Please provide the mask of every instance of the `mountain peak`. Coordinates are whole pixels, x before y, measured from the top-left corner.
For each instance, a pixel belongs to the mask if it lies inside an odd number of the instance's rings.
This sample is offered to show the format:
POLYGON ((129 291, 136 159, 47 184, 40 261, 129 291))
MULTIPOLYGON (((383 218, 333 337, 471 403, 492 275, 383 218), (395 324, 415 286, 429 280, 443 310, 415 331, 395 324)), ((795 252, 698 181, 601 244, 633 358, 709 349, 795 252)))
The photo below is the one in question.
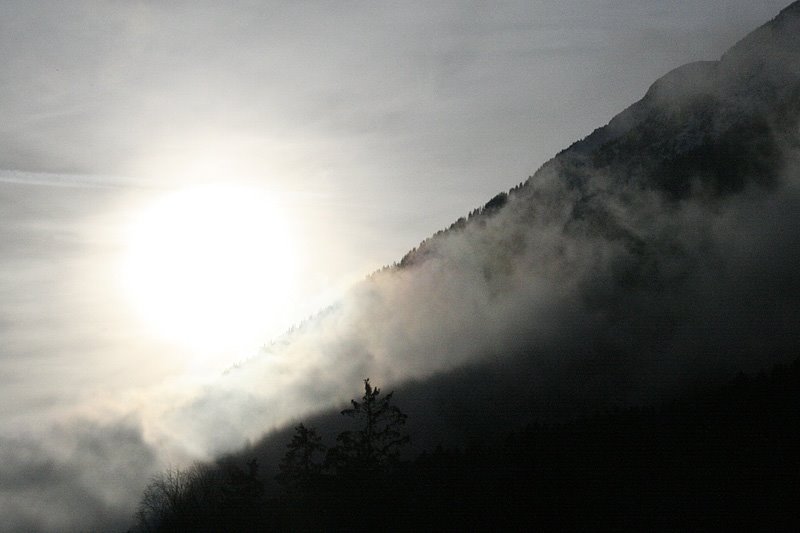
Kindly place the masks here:
POLYGON ((776 17, 750 33, 732 47, 717 61, 702 61, 685 64, 669 72, 652 84, 643 98, 615 117, 606 125, 560 153, 535 176, 555 168, 570 185, 582 188, 599 174, 605 176, 619 187, 634 183, 641 187, 656 189, 675 199, 683 198, 698 185, 712 195, 735 192, 751 184, 769 186, 776 183, 784 169, 781 142, 798 143, 797 119, 800 114, 800 0, 787 7, 776 17))
POLYGON ((777 16, 750 33, 728 50, 720 60, 728 78, 740 80, 756 76, 768 76, 773 83, 780 83, 790 76, 796 78, 800 76, 800 1, 793 3, 780 12, 777 16))

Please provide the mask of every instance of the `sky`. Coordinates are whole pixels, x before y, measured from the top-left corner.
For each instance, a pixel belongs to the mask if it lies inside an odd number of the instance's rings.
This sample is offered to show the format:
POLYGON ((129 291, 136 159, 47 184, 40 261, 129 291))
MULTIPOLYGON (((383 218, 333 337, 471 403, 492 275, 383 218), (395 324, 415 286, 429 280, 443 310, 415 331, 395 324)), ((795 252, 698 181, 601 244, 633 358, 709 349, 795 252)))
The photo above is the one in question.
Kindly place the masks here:
MULTIPOLYGON (((54 529, 72 519, 67 511, 43 519, 31 510, 35 471, 49 481, 64 509, 69 509, 70 478, 98 483, 87 470, 86 443, 92 443, 107 468, 120 464, 121 449, 139 484, 163 463, 209 453, 202 445, 181 447, 155 412, 201 385, 331 302, 347 288, 502 191, 522 182, 547 160, 642 97, 653 80, 685 62, 717 58, 747 32, 776 15, 787 2, 683 1, 400 2, 0 2, 0 116, 0 331, 0 435, 7 464, 24 483, 1 486, 0 508, 28 529, 54 529), (188 249, 179 273, 163 277, 171 252, 188 249), (185 244, 201 237, 218 244, 209 252, 185 244), (220 257, 231 257, 253 268, 233 270, 220 257), (161 317, 165 313, 192 317, 188 323, 161 317), (167 456, 156 450, 162 442, 172 443, 167 456), (30 457, 9 451, 24 446, 30 457)), ((95 505, 102 520, 113 520, 129 503, 129 491, 111 492, 95 505)))

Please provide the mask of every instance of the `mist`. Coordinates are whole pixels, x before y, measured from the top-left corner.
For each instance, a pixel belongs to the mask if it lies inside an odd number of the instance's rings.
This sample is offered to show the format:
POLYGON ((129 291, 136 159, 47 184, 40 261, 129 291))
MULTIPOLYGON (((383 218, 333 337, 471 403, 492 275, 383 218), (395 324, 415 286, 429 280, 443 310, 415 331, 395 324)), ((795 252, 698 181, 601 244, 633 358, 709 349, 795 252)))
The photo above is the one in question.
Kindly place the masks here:
MULTIPOLYGON (((425 108, 405 117, 426 135, 370 131, 375 116, 341 108, 337 123, 318 122, 309 130, 323 137, 345 123, 348 140, 364 134, 376 154, 360 165, 349 187, 364 192, 361 217, 337 222, 336 229, 358 227, 346 251, 374 245, 381 254, 351 260, 349 266, 396 260, 357 283, 344 296, 210 382, 181 377, 176 369, 183 353, 143 339, 137 328, 119 328, 129 314, 101 290, 114 282, 98 268, 97 257, 112 257, 118 244, 105 232, 84 243, 84 224, 105 227, 113 217, 87 221, 83 213, 111 212, 121 196, 142 193, 130 184, 89 176, 52 195, 53 174, 32 186, 29 174, 4 174, 6 216, 18 224, 3 231, 4 270, 17 285, 4 291, 9 306, 1 315, 10 342, 4 370, 14 383, 4 390, 0 510, 14 531, 125 527, 149 477, 169 465, 207 459, 251 445, 298 422, 338 408, 357 395, 364 377, 385 390, 397 389, 396 402, 409 413, 414 446, 420 449, 442 442, 460 444, 537 419, 560 419, 608 407, 654 403, 702 383, 726 379, 740 370, 757 371, 797 353, 800 293, 795 268, 800 258, 800 182, 796 94, 773 89, 797 87, 797 62, 786 61, 792 37, 767 53, 764 93, 739 83, 753 68, 754 40, 722 60, 677 70, 626 102, 645 96, 603 128, 548 161, 532 176, 459 221, 458 214, 521 179, 518 168, 532 168, 588 128, 561 108, 525 142, 501 131, 517 107, 483 108, 482 114, 502 117, 481 131, 495 139, 482 157, 480 129, 457 135, 451 150, 437 149, 453 130, 467 132, 469 109, 489 92, 457 99, 444 115, 462 117, 443 131, 424 122, 425 108), (705 168, 695 162, 707 144, 745 154, 733 169, 705 168), (394 192, 414 206, 395 218, 396 205, 376 193, 400 171, 417 176, 394 192), (403 257, 399 245, 431 233, 439 223, 443 229, 403 257), (434 173, 443 179, 410 200, 409 192, 434 173), (504 157, 527 143, 537 146, 524 156, 504 157), (667 145, 645 141, 654 130, 663 135, 667 145), (64 274, 47 285, 40 282, 57 268, 64 274), (483 406, 502 401, 501 416, 483 406), (387 168, 383 184, 367 179, 387 168), (421 153, 404 167, 402 154, 421 153), (381 235, 365 238, 373 222, 381 235), (69 315, 80 328, 58 320, 69 315), (430 216, 440 201, 448 208, 430 216), (85 249, 101 253, 90 260, 85 249)), ((134 154, 147 151, 126 134, 106 145, 99 163, 71 142, 39 158, 30 150, 67 130, 61 118, 31 133, 32 142, 4 155, 5 166, 53 172, 137 171, 134 154)), ((347 171, 348 151, 335 144, 313 144, 333 170, 297 186, 327 190, 326 182, 347 171)), ((519 75, 552 89, 581 86, 554 67, 519 75)), ((94 123, 124 124, 95 109, 72 140, 78 145, 101 136, 94 123)), ((743 21, 703 39, 703 51, 718 51, 735 40, 743 21)), ((469 85, 476 57, 457 54, 464 69, 447 83, 469 85)), ((605 102, 588 114, 593 125, 601 124, 623 104, 605 102)), ((320 70, 320 86, 332 85, 335 73, 320 70)), ((637 47, 617 33, 629 58, 637 47)), ((679 27, 692 36, 699 30, 681 18, 679 27)), ((658 40, 674 34, 662 27, 648 38, 658 40)), ((371 104, 381 102, 384 92, 369 90, 371 104)), ((544 48, 557 55, 565 51, 549 40, 544 48)), ((380 76, 373 74, 365 85, 381 88, 380 76)), ((437 53, 436 73, 450 64, 437 53)), ((190 108, 178 105, 170 117, 182 116, 190 108)), ((652 81, 651 65, 636 75, 652 81)), ((310 90, 316 102, 336 103, 310 90)), ((146 128, 138 119, 129 132, 146 128)), ((576 108, 574 99, 558 105, 576 108)))
MULTIPOLYGON (((208 401, 192 403, 176 420, 208 420, 210 404, 218 407, 228 436, 237 436, 233 420, 241 423, 240 439, 253 437, 252 415, 237 417, 259 397, 265 410, 260 419, 275 427, 346 399, 365 376, 388 387, 444 374, 469 365, 507 366, 514 389, 500 389, 521 401, 550 393, 578 404, 589 399, 591 408, 649 403, 677 394, 698 383, 728 378, 740 370, 757 371, 792 355, 797 344, 798 295, 793 266, 800 250, 797 234, 798 183, 796 173, 771 190, 752 187, 725 199, 690 198, 675 204, 658 193, 624 190, 596 201, 591 214, 576 218, 577 194, 553 182, 513 196, 499 213, 477 216, 465 226, 424 244, 425 255, 408 266, 375 274, 349 294, 344 301, 226 375, 208 401), (530 210, 530 197, 538 197, 536 214, 530 210), (635 193, 636 201, 622 201, 623 195, 635 193), (534 230, 520 233, 521 220, 534 230), (753 213, 770 213, 768 218, 753 217, 753 213)), ((201 440, 204 434, 219 438, 216 418, 192 437, 201 440)), ((600 194, 591 186, 582 196, 600 194)))
POLYGON ((798 233, 798 123, 791 96, 800 72, 796 60, 787 60, 798 18, 791 13, 740 42, 721 61, 683 66, 656 82, 645 97, 611 122, 551 160, 526 182, 424 242, 394 266, 370 276, 336 305, 225 376, 220 385, 263 397, 269 423, 277 425, 324 406, 340 403, 362 378, 397 386, 473 365, 509 366, 520 379, 511 394, 521 398, 554 396, 594 407, 650 402, 676 395, 700 383, 723 379, 740 370, 756 371, 796 353, 799 289, 793 267, 800 256, 798 233), (707 150, 747 151, 745 160, 696 158, 707 150), (763 72, 757 91, 741 83, 755 72, 763 72), (650 142, 652 130, 685 149, 650 142), (688 113, 706 117, 706 121, 685 120, 688 113))
POLYGON ((794 356, 798 343, 799 295, 795 268, 800 252, 798 233, 798 115, 781 112, 795 104, 784 84, 796 87, 799 70, 784 57, 798 18, 790 13, 778 24, 766 26, 732 49, 721 61, 686 65, 659 79, 642 100, 585 139, 559 154, 528 180, 425 241, 397 263, 371 275, 336 304, 231 371, 218 384, 170 415, 176 427, 195 420, 191 438, 221 452, 227 443, 255 438, 253 405, 263 405, 260 422, 275 429, 341 403, 354 393, 361 379, 414 391, 409 400, 424 432, 415 437, 424 444, 480 431, 466 427, 480 425, 485 435, 505 424, 623 406, 648 404, 675 397, 699 385, 725 380, 739 371, 755 372, 794 356), (454 429, 453 412, 474 412, 500 398, 511 410, 491 428, 468 416, 454 429), (755 71, 766 72, 760 82, 780 89, 754 91, 742 82, 755 71), (746 154, 746 158, 697 158, 709 150, 746 154), (432 413, 428 407, 449 396, 451 405, 432 413), (491 382, 475 400, 474 384, 484 378, 491 382), (777 33, 764 59, 764 34, 777 33), (425 383, 435 383, 438 390, 424 392, 425 383))

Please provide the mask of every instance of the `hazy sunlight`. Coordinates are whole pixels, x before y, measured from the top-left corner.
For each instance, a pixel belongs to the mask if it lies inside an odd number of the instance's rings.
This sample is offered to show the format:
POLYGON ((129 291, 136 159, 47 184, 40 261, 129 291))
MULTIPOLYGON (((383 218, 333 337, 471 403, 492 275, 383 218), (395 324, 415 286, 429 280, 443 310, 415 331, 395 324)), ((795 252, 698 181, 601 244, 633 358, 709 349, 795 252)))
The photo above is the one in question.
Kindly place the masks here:
POLYGON ((122 266, 124 290, 141 316, 158 334, 195 350, 199 355, 245 347, 245 343, 260 343, 268 340, 259 337, 279 315, 292 289, 295 256, 286 221, 269 198, 255 189, 222 185, 205 185, 180 190, 163 196, 136 217, 129 230, 128 251, 122 266))

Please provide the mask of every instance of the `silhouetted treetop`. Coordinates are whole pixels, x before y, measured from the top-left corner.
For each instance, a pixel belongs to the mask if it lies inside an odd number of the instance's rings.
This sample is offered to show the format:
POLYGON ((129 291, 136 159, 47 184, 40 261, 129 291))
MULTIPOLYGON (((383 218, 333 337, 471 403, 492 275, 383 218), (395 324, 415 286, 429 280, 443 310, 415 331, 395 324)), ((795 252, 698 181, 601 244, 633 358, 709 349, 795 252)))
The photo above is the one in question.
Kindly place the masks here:
POLYGON ((360 401, 351 400, 352 407, 341 412, 342 415, 355 419, 358 425, 358 430, 342 432, 337 438, 337 446, 329 451, 328 462, 339 471, 378 471, 388 467, 397 460, 401 447, 409 442, 410 438, 403 429, 407 416, 396 406, 391 403, 393 392, 381 397, 380 388, 370 386, 369 379, 364 379, 364 394, 360 401))

